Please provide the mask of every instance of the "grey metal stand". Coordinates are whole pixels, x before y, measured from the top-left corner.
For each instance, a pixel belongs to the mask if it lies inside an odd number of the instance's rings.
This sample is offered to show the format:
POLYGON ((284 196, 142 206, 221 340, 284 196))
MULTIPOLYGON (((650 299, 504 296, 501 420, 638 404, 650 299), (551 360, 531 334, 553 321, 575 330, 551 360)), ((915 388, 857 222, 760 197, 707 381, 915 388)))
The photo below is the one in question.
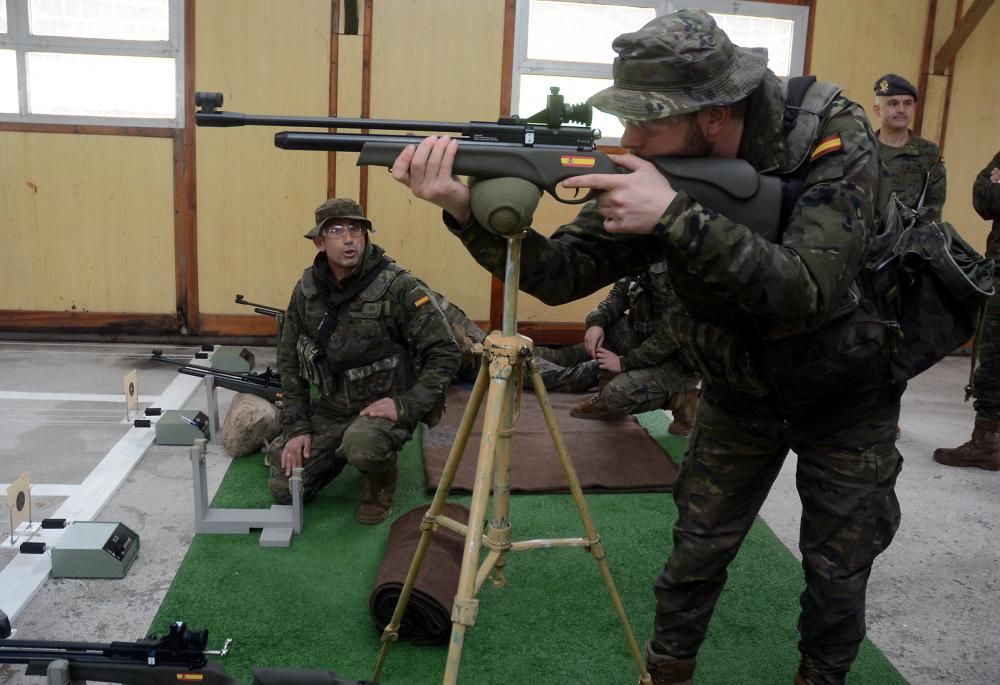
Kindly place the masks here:
POLYGON ((200 533, 219 534, 247 534, 253 529, 261 529, 260 547, 290 547, 292 535, 301 533, 303 524, 302 468, 294 468, 290 483, 292 505, 273 505, 268 509, 227 509, 209 508, 205 457, 207 440, 198 439, 191 448, 191 453, 194 487, 196 532, 200 533))

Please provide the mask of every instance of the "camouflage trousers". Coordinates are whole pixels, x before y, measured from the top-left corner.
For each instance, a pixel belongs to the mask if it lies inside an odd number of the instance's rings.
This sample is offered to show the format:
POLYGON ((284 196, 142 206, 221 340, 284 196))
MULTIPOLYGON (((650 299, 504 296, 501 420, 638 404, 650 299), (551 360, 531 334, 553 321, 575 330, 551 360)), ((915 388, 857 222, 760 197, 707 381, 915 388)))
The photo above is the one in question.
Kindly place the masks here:
MULTIPOLYGON (((992 296, 987 304, 981 329, 977 334, 977 367, 973 376, 973 386, 974 406, 977 416, 992 420, 1000 420, 1000 294, 992 296)), ((995 236, 991 233, 988 240, 986 255, 1000 263, 1000 236, 995 236)), ((1000 264, 994 267, 994 281, 1000 284, 1000 264)))
MULTIPOLYGON (((539 347, 535 349, 535 361, 547 390, 553 392, 583 393, 595 389, 599 382, 599 369, 596 361, 589 356, 583 344, 561 347, 539 347)), ((618 318, 605 332, 604 347, 621 355, 638 346, 643 341, 637 335, 626 318, 618 318)))
MULTIPOLYGON (((303 499, 309 500, 336 478, 348 463, 363 473, 383 473, 395 464, 398 451, 411 437, 413 431, 386 419, 356 416, 337 420, 315 415, 311 419, 313 431, 311 455, 303 463, 303 499)), ((281 466, 281 453, 287 440, 283 436, 270 445, 268 452, 270 467, 269 488, 274 500, 279 503, 288 503, 292 500, 288 481, 281 466)))
POLYGON ((673 492, 679 515, 673 530, 673 549, 654 586, 657 602, 652 651, 677 658, 694 657, 704 639, 713 610, 725 583, 728 565, 736 555, 790 449, 797 454, 796 486, 803 506, 799 544, 807 587, 800 597, 800 673, 814 685, 843 684, 865 634, 865 594, 873 560, 890 545, 899 524, 900 511, 894 487, 903 459, 894 446, 900 405, 895 390, 880 399, 842 403, 840 420, 835 412, 816 413, 812 418, 790 420, 760 401, 704 389, 697 420, 673 492))

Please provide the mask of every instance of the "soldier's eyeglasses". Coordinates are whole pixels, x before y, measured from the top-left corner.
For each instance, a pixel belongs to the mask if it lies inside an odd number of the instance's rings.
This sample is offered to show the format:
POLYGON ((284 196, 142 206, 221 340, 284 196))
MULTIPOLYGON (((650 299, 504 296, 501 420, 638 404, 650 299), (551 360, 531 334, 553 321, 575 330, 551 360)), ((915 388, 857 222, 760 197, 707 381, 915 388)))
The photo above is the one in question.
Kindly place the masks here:
POLYGON ((366 227, 359 223, 353 223, 343 224, 333 223, 325 226, 322 231, 324 236, 341 238, 348 232, 355 237, 359 236, 364 232, 366 227))

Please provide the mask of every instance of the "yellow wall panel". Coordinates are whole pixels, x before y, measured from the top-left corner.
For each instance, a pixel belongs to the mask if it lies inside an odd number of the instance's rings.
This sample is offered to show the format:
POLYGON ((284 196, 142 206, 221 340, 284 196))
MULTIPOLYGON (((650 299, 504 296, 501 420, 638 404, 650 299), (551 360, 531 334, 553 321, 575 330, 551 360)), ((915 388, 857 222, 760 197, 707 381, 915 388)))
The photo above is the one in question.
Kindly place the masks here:
POLYGON ((0 132, 0 229, 5 244, 0 252, 0 270, 4 284, 0 291, 0 309, 58 311, 169 313, 175 310, 172 173, 172 140, 151 138, 0 132))
POLYGON ((943 214, 945 220, 952 222, 969 242, 979 250, 985 249, 986 238, 990 229, 990 222, 982 220, 972 207, 971 192, 974 179, 1000 149, 1000 124, 997 119, 1000 108, 1000 87, 998 89, 995 62, 996 38, 1000 33, 1000 5, 994 4, 959 51, 956 59, 944 152, 948 174, 948 195, 943 214))
MULTIPOLYGON (((337 116, 352 118, 360 117, 362 112, 363 40, 362 36, 340 35, 338 39, 337 100, 337 116)), ((358 198, 360 194, 360 168, 356 165, 357 153, 336 153, 336 196, 358 198)), ((357 131, 343 129, 348 133, 357 131)))
MULTIPOLYGON (((503 0, 394 0, 388 2, 376 0, 372 25, 371 116, 378 118, 427 119, 443 121, 494 120, 500 116, 500 90, 502 59, 504 8, 503 0)), ((461 244, 442 226, 440 209, 412 197, 406 189, 392 181, 385 169, 372 168, 369 172, 368 208, 378 231, 374 238, 394 257, 478 321, 489 318, 490 276, 473 261, 461 244)))
MULTIPOLYGON (((198 276, 201 312, 247 314, 247 308, 232 304, 235 293, 242 293, 252 300, 284 308, 301 270, 311 261, 316 249, 301 236, 313 224, 313 211, 326 197, 326 154, 321 152, 289 152, 273 147, 273 134, 281 128, 250 127, 221 129, 199 128, 197 133, 198 276)), ((299 0, 276 3, 270 0, 215 0, 196 4, 196 89, 224 92, 225 108, 246 113, 298 115, 326 115, 329 106, 330 0, 299 0)))
POLYGON ((874 101, 873 84, 880 75, 888 72, 897 73, 917 85, 921 69, 922 44, 927 14, 927 0, 817 0, 811 63, 811 72, 820 79, 835 82, 841 86, 848 97, 862 105, 870 113, 874 101))

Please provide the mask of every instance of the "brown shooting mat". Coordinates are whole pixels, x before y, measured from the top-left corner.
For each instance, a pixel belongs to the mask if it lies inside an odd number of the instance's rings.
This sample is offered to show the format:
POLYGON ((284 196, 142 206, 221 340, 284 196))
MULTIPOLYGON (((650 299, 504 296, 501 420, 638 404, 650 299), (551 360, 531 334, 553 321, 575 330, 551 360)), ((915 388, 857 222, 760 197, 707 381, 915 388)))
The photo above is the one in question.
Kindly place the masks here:
MULTIPOLYGON (((549 397, 555 414, 558 427, 583 490, 590 493, 613 492, 670 492, 677 474, 677 464, 631 415, 610 421, 578 419, 569 415, 569 408, 584 397, 575 394, 551 393, 549 397)), ((536 396, 524 391, 521 398, 521 411, 514 424, 511 460, 511 492, 530 493, 556 493, 569 491, 568 483, 536 396)), ((448 391, 448 409, 435 429, 423 430, 423 447, 426 482, 429 491, 436 491, 471 392, 468 388, 453 386, 448 391)), ((481 438, 482 418, 487 401, 485 396, 450 492, 471 492, 474 484, 475 472, 481 438)))
MULTIPOLYGON (((440 526, 432 535, 399 628, 399 637, 416 645, 440 644, 446 642, 451 632, 451 611, 460 576, 464 542, 464 537, 440 526)), ((369 605, 371 613, 380 634, 391 620, 422 534, 420 527, 425 513, 431 505, 424 505, 411 510, 396 520, 391 526, 385 552, 377 573, 369 605)), ((466 507, 453 503, 446 503, 441 514, 464 524, 468 522, 469 511, 466 507)))

